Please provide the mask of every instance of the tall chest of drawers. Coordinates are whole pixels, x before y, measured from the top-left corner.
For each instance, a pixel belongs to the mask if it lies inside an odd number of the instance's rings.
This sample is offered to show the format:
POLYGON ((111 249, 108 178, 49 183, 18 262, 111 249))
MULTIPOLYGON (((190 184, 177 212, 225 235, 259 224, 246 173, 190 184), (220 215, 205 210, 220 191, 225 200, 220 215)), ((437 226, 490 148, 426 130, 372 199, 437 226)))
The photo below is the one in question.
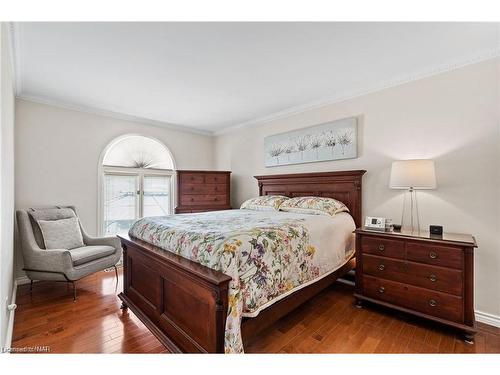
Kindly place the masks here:
POLYGON ((177 170, 177 205, 175 211, 177 213, 189 213, 231 209, 230 202, 230 171, 204 171, 182 170, 177 170))
POLYGON ((465 341, 472 342, 475 331, 473 288, 473 260, 474 250, 477 246, 473 236, 462 234, 444 234, 438 238, 430 236, 427 231, 416 234, 408 232, 377 232, 359 228, 356 232, 356 280, 355 297, 360 308, 363 300, 372 302, 429 319, 461 329, 464 333, 465 341))

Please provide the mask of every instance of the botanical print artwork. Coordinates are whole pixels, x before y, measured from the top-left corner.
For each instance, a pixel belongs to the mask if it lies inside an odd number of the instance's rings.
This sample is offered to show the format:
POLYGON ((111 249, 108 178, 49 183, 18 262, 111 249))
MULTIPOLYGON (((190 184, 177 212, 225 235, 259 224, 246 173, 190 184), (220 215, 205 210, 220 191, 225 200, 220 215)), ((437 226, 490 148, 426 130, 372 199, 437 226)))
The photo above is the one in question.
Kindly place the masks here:
POLYGON ((243 312, 253 312, 266 303, 298 286, 316 278, 320 275, 320 269, 313 260, 317 248, 310 243, 310 235, 304 219, 285 215, 278 217, 257 216, 251 211, 230 210, 192 215, 175 215, 163 217, 144 218, 136 222, 129 231, 130 236, 137 238, 216 270, 222 271, 233 279, 229 283, 228 302, 228 309, 225 334, 225 353, 242 353, 241 322, 243 312))
POLYGON ((335 121, 298 130, 266 137, 264 142, 265 154, 265 167, 284 165, 353 158, 357 157, 357 118, 348 118, 335 121))

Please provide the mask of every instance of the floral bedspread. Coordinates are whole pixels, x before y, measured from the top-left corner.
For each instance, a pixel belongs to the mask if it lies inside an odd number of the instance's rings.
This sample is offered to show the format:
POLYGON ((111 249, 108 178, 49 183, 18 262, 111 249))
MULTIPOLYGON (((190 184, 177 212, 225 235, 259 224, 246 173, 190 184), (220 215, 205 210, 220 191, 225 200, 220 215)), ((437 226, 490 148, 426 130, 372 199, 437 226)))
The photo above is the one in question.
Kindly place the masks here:
POLYGON ((309 233, 303 218, 295 218, 289 215, 273 215, 267 216, 244 210, 229 210, 208 213, 146 218, 137 221, 129 231, 130 237, 135 237, 216 270, 222 271, 233 278, 229 285, 228 301, 228 310, 225 335, 225 353, 243 353, 243 347, 240 327, 243 312, 251 312, 280 295, 302 284, 319 276, 319 268, 312 263, 316 248, 310 244, 309 233))

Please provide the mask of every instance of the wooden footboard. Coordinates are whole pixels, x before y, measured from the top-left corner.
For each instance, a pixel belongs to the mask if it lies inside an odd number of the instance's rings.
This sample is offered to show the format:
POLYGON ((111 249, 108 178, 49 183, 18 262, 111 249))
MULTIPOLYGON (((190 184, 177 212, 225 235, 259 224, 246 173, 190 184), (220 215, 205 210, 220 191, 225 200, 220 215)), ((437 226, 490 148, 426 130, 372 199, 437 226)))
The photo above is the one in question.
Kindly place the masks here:
POLYGON ((224 353, 224 335, 227 310, 228 285, 231 277, 171 253, 162 250, 143 241, 126 237, 120 237, 123 249, 124 273, 124 291, 118 295, 125 307, 129 307, 161 342, 172 352, 209 353, 224 353))

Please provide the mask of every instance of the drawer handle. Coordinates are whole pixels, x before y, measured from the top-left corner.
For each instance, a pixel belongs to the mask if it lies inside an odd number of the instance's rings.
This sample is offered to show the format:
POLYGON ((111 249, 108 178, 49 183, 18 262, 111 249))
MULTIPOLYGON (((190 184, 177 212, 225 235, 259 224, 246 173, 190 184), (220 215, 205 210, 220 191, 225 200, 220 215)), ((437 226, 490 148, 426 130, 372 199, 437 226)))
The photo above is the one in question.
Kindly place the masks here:
POLYGON ((191 198, 191 202, 195 201, 194 200, 194 198, 191 198))
POLYGON ((379 287, 378 292, 380 293, 384 293, 385 292, 385 288, 382 286, 383 287, 379 287))
POLYGON ((429 302, 428 302, 431 307, 435 307, 437 304, 436 300, 432 299, 430 299, 429 302))
POLYGON ((216 191, 218 191, 218 188, 216 187, 213 189, 216 191))
POLYGON ((194 180, 194 177, 192 176, 191 175, 190 180, 194 180))
POLYGON ((433 274, 432 273, 429 277, 429 280, 432 282, 436 282, 437 280, 437 276, 433 274))
POLYGON ((381 252, 385 250, 385 248, 384 244, 379 244, 378 248, 379 252, 380 250, 381 252))
POLYGON ((218 198, 216 197, 215 196, 214 201, 218 201, 218 198))
POLYGON ((385 265, 384 264, 380 264, 378 267, 379 270, 382 271, 385 269, 385 265))
POLYGON ((431 259, 436 259, 438 256, 436 252, 434 251, 430 251, 429 256, 431 259))

